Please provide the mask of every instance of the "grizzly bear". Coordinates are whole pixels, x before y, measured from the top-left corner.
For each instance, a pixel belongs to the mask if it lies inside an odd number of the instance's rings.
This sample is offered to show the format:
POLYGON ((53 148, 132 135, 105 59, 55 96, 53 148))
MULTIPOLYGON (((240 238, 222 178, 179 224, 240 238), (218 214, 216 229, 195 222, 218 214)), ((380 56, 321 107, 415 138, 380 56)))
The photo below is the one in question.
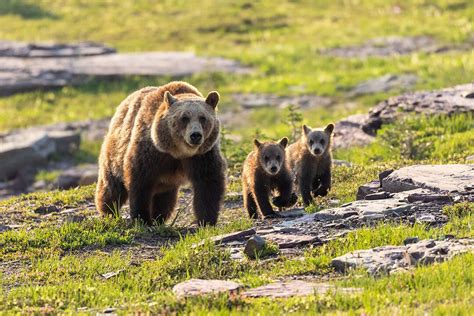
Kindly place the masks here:
POLYGON ((216 109, 219 99, 218 92, 210 92, 206 98, 193 86, 184 82, 172 82, 160 87, 146 87, 131 94, 119 105, 113 118, 101 149, 99 160, 99 175, 95 200, 97 208, 102 215, 113 214, 129 199, 131 218, 140 218, 148 224, 155 222, 162 223, 170 217, 176 205, 180 186, 188 182, 192 184, 194 212, 199 225, 216 224, 225 189, 225 176, 226 164, 221 154, 219 145, 220 123, 216 116, 216 109))
POLYGON ((271 141, 262 143, 255 139, 254 144, 255 149, 249 153, 243 165, 242 180, 244 207, 248 212, 250 218, 257 218, 259 210, 263 217, 279 217, 278 213, 274 212, 272 206, 269 201, 269 197, 273 190, 278 190, 279 196, 273 198, 273 204, 278 207, 288 207, 294 205, 297 200, 297 196, 293 192, 293 182, 290 171, 287 165, 285 157, 285 149, 289 140, 285 137, 278 142, 271 141))
POLYGON ((332 135, 334 128, 334 124, 330 123, 323 129, 312 129, 304 124, 302 128, 302 135, 300 140, 290 145, 287 150, 287 158, 290 167, 293 172, 298 189, 302 197, 304 205, 307 206, 311 204, 313 200, 312 194, 315 196, 326 196, 331 187, 331 179, 332 157, 331 149, 332 135))

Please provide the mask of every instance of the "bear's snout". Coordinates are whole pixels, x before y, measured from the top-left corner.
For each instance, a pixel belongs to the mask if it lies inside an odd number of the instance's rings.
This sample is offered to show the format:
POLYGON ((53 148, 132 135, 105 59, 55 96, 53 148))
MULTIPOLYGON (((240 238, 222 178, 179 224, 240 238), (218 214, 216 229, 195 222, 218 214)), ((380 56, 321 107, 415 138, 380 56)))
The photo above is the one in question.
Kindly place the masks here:
POLYGON ((190 136, 190 143, 194 145, 200 145, 202 141, 202 133, 198 132, 192 132, 190 136))

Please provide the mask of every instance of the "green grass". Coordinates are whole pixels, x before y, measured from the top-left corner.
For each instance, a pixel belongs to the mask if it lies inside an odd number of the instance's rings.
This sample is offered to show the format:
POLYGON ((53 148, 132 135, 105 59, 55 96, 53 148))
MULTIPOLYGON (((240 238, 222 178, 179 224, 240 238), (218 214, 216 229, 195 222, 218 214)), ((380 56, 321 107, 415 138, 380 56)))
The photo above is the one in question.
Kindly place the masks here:
MULTIPOLYGON (((47 217, 33 212, 37 207, 55 205, 61 208, 78 208, 90 217, 95 186, 91 185, 72 190, 28 194, 0 202, 0 215, 8 224, 21 222, 22 228, 0 233, 0 313, 92 313, 113 306, 122 314, 140 312, 190 314, 315 314, 445 314, 468 315, 474 313, 472 296, 474 256, 470 254, 457 257, 449 262, 415 269, 410 273, 374 278, 359 270, 345 278, 330 279, 332 284, 362 288, 363 292, 352 295, 331 294, 287 299, 245 299, 224 295, 206 298, 178 300, 171 291, 173 285, 189 278, 215 278, 235 280, 250 288, 295 275, 310 275, 316 278, 334 274, 330 264, 332 258, 350 251, 391 244, 400 246, 407 237, 438 238, 448 234, 458 237, 473 237, 473 203, 463 203, 444 209, 450 222, 439 228, 394 223, 359 229, 324 245, 306 249, 302 258, 232 261, 228 252, 208 241, 198 248, 191 246, 216 235, 251 227, 248 219, 233 218, 226 224, 200 229, 195 233, 182 234, 181 227, 157 226, 149 228, 129 220, 89 218, 79 222, 59 222, 56 216, 47 217), (101 274, 117 271, 117 276, 106 279, 101 274)), ((229 163, 229 191, 240 192, 240 170, 254 137, 277 139, 291 134, 302 122, 316 128, 354 113, 364 113, 376 103, 402 91, 397 90, 354 98, 349 97, 348 91, 362 81, 387 74, 415 73, 420 79, 413 90, 441 88, 471 81, 474 70, 474 52, 470 50, 433 54, 418 53, 384 58, 348 59, 331 57, 320 53, 321 49, 358 44, 372 38, 395 35, 406 36, 430 35, 443 44, 461 44, 473 35, 474 7, 464 0, 408 1, 234 1, 225 3, 214 1, 97 1, 7 0, 0 2, 0 38, 27 41, 69 41, 92 40, 107 43, 121 51, 182 50, 231 58, 254 68, 255 72, 247 75, 199 74, 182 78, 197 86, 202 91, 218 90, 222 98, 219 110, 224 112, 237 107, 230 94, 237 92, 261 92, 282 95, 313 94, 328 96, 335 102, 329 107, 303 110, 300 121, 292 126, 288 110, 266 108, 253 111, 248 120, 238 127, 224 126, 226 135, 235 134, 243 139, 236 143, 224 137, 221 147, 229 163)), ((375 179, 380 171, 418 163, 464 163, 466 157, 474 154, 473 116, 469 114, 449 117, 411 117, 383 128, 372 145, 336 151, 334 157, 352 162, 353 167, 334 167, 333 188, 327 197, 318 199, 307 211, 316 212, 335 202, 340 204, 354 200, 359 185, 375 179)), ((131 77, 115 80, 92 80, 79 86, 31 92, 0 98, 0 131, 40 124, 110 117, 121 100, 134 90, 150 85, 162 85, 175 77, 131 77)), ((76 163, 94 163, 97 158, 101 142, 83 142, 74 157, 76 163)), ((54 171, 38 173, 37 178, 50 182, 58 175, 54 171)), ((269 252, 273 254, 278 250, 270 246, 269 252)))

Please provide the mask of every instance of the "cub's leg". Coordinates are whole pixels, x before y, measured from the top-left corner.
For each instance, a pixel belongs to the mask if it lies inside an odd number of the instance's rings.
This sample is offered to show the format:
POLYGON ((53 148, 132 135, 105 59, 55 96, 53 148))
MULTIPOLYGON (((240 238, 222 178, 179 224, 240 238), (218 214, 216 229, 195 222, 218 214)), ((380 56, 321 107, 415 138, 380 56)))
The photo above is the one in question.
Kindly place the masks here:
POLYGON ((150 218, 152 222, 156 222, 158 224, 163 224, 170 217, 173 212, 177 202, 178 196, 178 188, 172 188, 171 190, 161 193, 154 195, 152 201, 152 206, 150 212, 150 218))
POLYGON ((270 191, 268 186, 263 183, 258 182, 257 181, 252 189, 252 194, 260 211, 264 218, 271 217, 279 217, 277 213, 273 211, 273 209, 269 201, 270 191))
POLYGON ((280 195, 272 199, 273 204, 278 207, 290 207, 294 205, 297 201, 297 197, 295 193, 293 193, 293 181, 291 176, 289 172, 286 173, 282 173, 280 177, 278 178, 276 183, 277 189, 280 195))
POLYGON ((119 178, 114 176, 108 171, 99 172, 99 176, 96 189, 95 200, 96 207, 102 216, 109 215, 115 215, 120 209, 122 205, 126 202, 127 198, 127 191, 123 183, 119 178))
POLYGON ((313 201, 313 198, 311 194, 312 188, 312 180, 310 176, 308 175, 301 175, 301 177, 299 180, 299 190, 302 196, 303 202, 305 206, 309 206, 313 201))
POLYGON ((205 154, 189 158, 185 165, 185 169, 191 182, 193 189, 193 205, 195 214, 199 225, 216 225, 226 186, 225 181, 225 174, 226 164, 219 151, 218 147, 216 146, 205 154))
POLYGON ((247 211, 249 215, 250 218, 254 219, 258 218, 257 209, 258 209, 254 198, 252 194, 248 189, 246 185, 244 185, 243 189, 243 193, 244 207, 247 211))
POLYGON ((328 170, 321 175, 320 180, 320 184, 318 188, 314 188, 317 189, 313 192, 315 196, 326 196, 328 193, 331 187, 331 172, 332 171, 328 170))

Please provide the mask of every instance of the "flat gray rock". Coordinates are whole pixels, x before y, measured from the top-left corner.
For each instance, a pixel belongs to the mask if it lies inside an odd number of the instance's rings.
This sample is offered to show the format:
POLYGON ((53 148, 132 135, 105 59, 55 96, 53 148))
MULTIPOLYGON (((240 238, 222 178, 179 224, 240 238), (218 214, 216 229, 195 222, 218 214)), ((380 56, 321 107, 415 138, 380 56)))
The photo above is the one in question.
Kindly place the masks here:
POLYGON ((249 73, 249 68, 242 67, 238 62, 218 57, 200 57, 188 52, 145 52, 141 53, 112 53, 103 55, 87 56, 69 56, 42 58, 38 57, 25 58, 15 57, 0 57, 0 95, 6 95, 35 89, 57 87, 80 84, 91 78, 109 78, 136 75, 149 76, 153 75, 186 76, 201 72, 213 72, 217 71, 239 73, 249 73))
POLYGON ((294 280, 292 281, 271 283, 270 284, 247 290, 242 294, 245 297, 257 298, 260 297, 281 298, 292 297, 297 297, 313 295, 323 295, 329 292, 345 293, 349 294, 350 293, 360 292, 360 289, 352 288, 338 288, 328 284, 320 283, 314 283, 298 280, 294 280))
POLYGON ((20 171, 23 171, 30 167, 35 168, 40 164, 44 164, 51 155, 56 154, 61 155, 72 152, 79 147, 80 139, 80 134, 75 131, 52 131, 44 130, 40 128, 35 129, 19 130, 8 133, 0 134, 0 179, 9 179, 17 176, 20 171))
POLYGON ((268 234, 262 235, 265 239, 278 244, 279 248, 282 249, 289 248, 293 248, 315 243, 320 242, 319 238, 316 236, 301 234, 281 233, 277 232, 273 232, 268 234))
POLYGON ((397 75, 388 74, 381 77, 373 79, 368 80, 361 83, 354 87, 349 93, 352 97, 361 95, 378 93, 383 92, 387 92, 391 90, 396 89, 406 90, 412 87, 416 84, 418 79, 415 75, 411 74, 397 75))
POLYGON ((459 254, 469 252, 474 252, 474 239, 449 239, 447 240, 423 240, 415 243, 411 243, 404 246, 386 246, 365 250, 358 250, 333 259, 332 264, 335 269, 340 272, 346 272, 351 269, 364 268, 372 275, 395 272, 404 271, 414 266, 431 264, 448 260, 459 254))
POLYGON ((174 286, 172 290, 175 295, 180 298, 208 295, 212 294, 227 293, 231 294, 238 293, 242 285, 232 281, 216 280, 191 279, 180 283, 174 286))
POLYGON ((59 176, 56 182, 58 189, 66 189, 92 184, 97 181, 98 173, 98 164, 86 164, 72 167, 62 172, 59 176))
POLYGON ((365 58, 373 56, 382 57, 397 55, 402 55, 409 54, 413 52, 438 53, 453 50, 463 50, 470 49, 472 46, 471 42, 455 46, 453 45, 443 45, 438 43, 434 38, 426 36, 408 37, 403 37, 391 36, 393 37, 377 38, 369 40, 364 43, 357 45, 342 47, 331 48, 322 50, 322 54, 345 58, 365 58))
POLYGON ((450 115, 460 113, 474 113, 474 83, 460 85, 453 87, 439 90, 415 92, 393 97, 381 102, 370 110, 368 118, 363 123, 362 129, 367 133, 373 135, 384 124, 392 123, 409 114, 438 115, 450 115))
POLYGON ((9 41, 2 40, 0 43, 0 57, 19 57, 24 58, 39 57, 43 58, 56 57, 69 57, 88 56, 101 55, 114 53, 117 51, 110 47, 94 42, 81 42, 73 44, 47 43, 33 43, 9 41))
POLYGON ((250 93, 246 94, 233 94, 232 96, 235 102, 241 105, 242 108, 247 109, 251 109, 265 107, 270 107, 283 108, 289 105, 293 105, 303 109, 308 108, 324 107, 328 106, 333 103, 330 98, 313 95, 285 96, 279 96, 272 94, 263 94, 250 93))
POLYGON ((424 188, 439 192, 454 192, 463 193, 472 192, 474 195, 474 164, 448 164, 444 165, 415 165, 402 168, 393 172, 382 180, 382 186, 385 191, 392 192, 398 192, 416 189, 417 188, 424 188))

